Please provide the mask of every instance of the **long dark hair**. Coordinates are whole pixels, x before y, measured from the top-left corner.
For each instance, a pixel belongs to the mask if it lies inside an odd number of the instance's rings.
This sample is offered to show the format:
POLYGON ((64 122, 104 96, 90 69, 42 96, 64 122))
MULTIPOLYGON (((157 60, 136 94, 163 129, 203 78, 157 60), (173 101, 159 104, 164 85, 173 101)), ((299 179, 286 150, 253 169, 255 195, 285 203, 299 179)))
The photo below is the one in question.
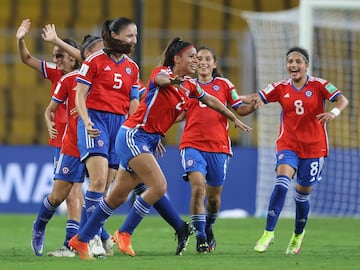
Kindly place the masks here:
POLYGON ((112 32, 116 32, 114 33, 119 34, 123 29, 129 25, 134 24, 135 24, 133 21, 127 18, 123 17, 119 17, 119 18, 105 20, 102 27, 102 37, 104 44, 104 49, 107 54, 116 53, 124 54, 128 54, 131 52, 132 46, 132 45, 126 42, 116 39, 112 38, 111 33, 112 32))

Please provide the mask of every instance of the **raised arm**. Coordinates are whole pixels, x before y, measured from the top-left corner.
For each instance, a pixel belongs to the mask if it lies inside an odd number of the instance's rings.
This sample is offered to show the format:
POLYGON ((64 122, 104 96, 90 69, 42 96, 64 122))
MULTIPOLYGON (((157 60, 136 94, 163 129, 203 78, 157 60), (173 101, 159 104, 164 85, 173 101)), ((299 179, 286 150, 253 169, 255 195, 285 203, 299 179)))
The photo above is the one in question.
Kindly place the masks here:
POLYGON ((217 111, 227 117, 230 121, 234 122, 235 126, 236 127, 240 128, 245 131, 250 131, 253 129, 252 128, 248 126, 238 119, 231 110, 230 110, 215 97, 209 94, 205 94, 201 100, 204 103, 209 107, 217 111))
POLYGON ((47 24, 43 29, 43 33, 41 34, 44 41, 46 41, 52 43, 52 44, 57 46, 65 51, 75 58, 78 62, 82 62, 83 60, 81 56, 80 50, 63 41, 63 40, 58 37, 55 26, 54 24, 47 24))
POLYGON ((17 44, 18 51, 20 56, 23 63, 31 67, 39 72, 42 72, 41 61, 41 60, 36 58, 32 56, 27 47, 25 41, 25 37, 30 30, 31 26, 31 22, 30 19, 24 19, 18 29, 16 34, 17 44))

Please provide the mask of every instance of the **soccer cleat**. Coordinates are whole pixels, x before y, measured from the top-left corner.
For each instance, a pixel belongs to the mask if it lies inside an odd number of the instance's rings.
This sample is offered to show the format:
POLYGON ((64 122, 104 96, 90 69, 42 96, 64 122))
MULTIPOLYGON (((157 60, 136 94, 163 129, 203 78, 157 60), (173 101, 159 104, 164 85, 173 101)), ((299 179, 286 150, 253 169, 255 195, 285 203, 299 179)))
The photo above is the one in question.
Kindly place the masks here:
POLYGON ((75 252, 71 251, 68 247, 64 246, 54 251, 50 252, 47 253, 48 256, 57 257, 75 257, 75 252))
POLYGON ((90 256, 89 251, 89 247, 87 242, 83 242, 78 239, 78 235, 77 234, 71 238, 69 242, 70 249, 77 252, 81 260, 91 260, 95 259, 94 257, 90 256))
POLYGON ((176 255, 183 255, 184 251, 186 251, 186 248, 188 244, 190 235, 193 233, 192 227, 191 226, 188 222, 184 222, 182 226, 175 234, 176 238, 177 236, 178 244, 176 250, 176 255))
POLYGON ((256 242, 256 244, 254 248, 254 251, 261 253, 265 252, 268 248, 270 244, 272 244, 274 241, 274 231, 266 231, 266 229, 260 239, 256 242))
POLYGON ((89 241, 89 247, 91 254, 95 257, 97 257, 106 256, 106 252, 104 248, 101 240, 99 236, 97 235, 95 235, 93 239, 89 241))
POLYGON ((102 240, 102 244, 105 251, 106 252, 106 256, 112 256, 114 253, 113 248, 114 242, 112 240, 110 236, 107 240, 102 240))
POLYGON ((136 254, 132 247, 131 240, 131 236, 129 233, 125 232, 119 232, 118 230, 113 234, 112 239, 115 243, 116 243, 119 250, 127 255, 134 257, 136 254))
POLYGON ((36 256, 42 256, 44 252, 44 238, 45 230, 36 230, 35 227, 35 221, 33 224, 32 233, 32 237, 31 244, 32 248, 35 253, 36 256))
POLYGON ((209 228, 205 230, 207 237, 207 241, 209 248, 209 252, 211 252, 215 251, 216 247, 216 241, 214 237, 214 235, 212 229, 209 228))
POLYGON ((293 233, 286 251, 286 254, 295 254, 293 255, 299 254, 301 250, 301 246, 305 235, 305 229, 301 234, 297 234, 293 233))
POLYGON ((196 249, 199 254, 204 254, 209 252, 209 246, 205 238, 200 238, 196 240, 198 241, 197 242, 196 249))

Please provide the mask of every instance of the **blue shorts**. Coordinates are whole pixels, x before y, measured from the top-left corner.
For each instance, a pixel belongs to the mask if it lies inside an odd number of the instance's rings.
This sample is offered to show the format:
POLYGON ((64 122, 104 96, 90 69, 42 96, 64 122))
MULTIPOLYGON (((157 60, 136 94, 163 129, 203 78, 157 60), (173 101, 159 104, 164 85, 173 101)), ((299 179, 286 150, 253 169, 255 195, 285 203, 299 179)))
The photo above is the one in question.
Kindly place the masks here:
POLYGON ((83 122, 81 118, 79 118, 78 123, 78 145, 80 153, 80 158, 83 162, 87 157, 92 156, 102 156, 108 159, 109 167, 117 169, 119 162, 119 158, 116 152, 115 147, 115 142, 117 134, 121 126, 125 119, 124 115, 115 114, 88 109, 88 113, 91 120, 94 124, 94 128, 99 129, 101 134, 96 138, 92 138, 88 135, 85 127, 83 122))
POLYGON ((132 170, 128 164, 131 159, 136 156, 142 153, 150 153, 154 154, 157 146, 162 137, 160 134, 148 133, 141 129, 137 128, 130 128, 122 126, 119 131, 118 135, 116 139, 116 150, 119 156, 120 160, 119 167, 124 170, 132 172, 132 170))
POLYGON ((230 155, 223 153, 214 153, 202 151, 192 148, 185 148, 180 151, 182 161, 182 165, 184 170, 186 174, 184 179, 186 179, 187 173, 192 172, 199 172, 203 174, 206 180, 206 183, 211 186, 223 186, 226 178, 226 174, 230 159, 230 155))
POLYGON ((84 163, 80 161, 79 157, 75 157, 67 155, 61 153, 59 158, 55 172, 54 179, 59 180, 76 183, 80 183, 84 182, 86 172, 85 165, 84 163))
POLYGON ((321 173, 323 168, 324 162, 324 157, 314 158, 299 158, 295 152, 288 150, 282 150, 276 154, 276 167, 282 164, 286 164, 294 168, 296 172, 296 180, 299 185, 304 186, 312 186, 321 180, 321 173))

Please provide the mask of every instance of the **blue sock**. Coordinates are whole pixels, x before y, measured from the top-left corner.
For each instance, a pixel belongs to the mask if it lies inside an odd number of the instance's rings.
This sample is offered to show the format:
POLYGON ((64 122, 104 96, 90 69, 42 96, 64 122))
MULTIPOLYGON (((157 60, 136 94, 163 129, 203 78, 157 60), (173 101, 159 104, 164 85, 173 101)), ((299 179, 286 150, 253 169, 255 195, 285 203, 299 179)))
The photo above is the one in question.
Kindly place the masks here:
POLYGON ((87 214, 85 202, 82 207, 81 218, 79 226, 79 228, 83 227, 84 225, 87 221, 87 214))
POLYGON ((153 206, 165 221, 169 224, 177 231, 181 229, 184 223, 184 222, 181 218, 178 213, 172 205, 167 197, 164 194, 153 206))
POLYGON ((110 208, 110 206, 102 199, 99 203, 86 223, 79 231, 79 238, 81 241, 88 242, 92 239, 93 239, 96 234, 98 234, 101 227, 104 223, 113 213, 114 209, 110 208))
MULTIPOLYGON (((168 198, 165 195, 158 200, 153 206, 155 210, 159 213, 164 220, 177 231, 183 226, 184 222, 181 218, 177 212, 173 207, 168 198)), ((144 183, 137 185, 134 190, 137 195, 140 196, 147 188, 147 187, 144 183)))
POLYGON ((310 203, 309 198, 310 200, 310 194, 302 193, 296 190, 295 197, 296 210, 295 229, 295 233, 300 235, 303 231, 306 225, 310 208, 310 203))
POLYGON ((191 215, 191 221, 195 229, 195 235, 197 239, 201 238, 205 238, 206 239, 205 227, 206 221, 206 215, 204 214, 198 214, 196 215, 191 215))
POLYGON ((79 229, 79 225, 80 225, 78 221, 70 219, 68 219, 66 225, 66 235, 65 237, 64 246, 69 247, 68 244, 70 239, 76 234, 77 234, 79 229))
POLYGON ((206 229, 212 229, 212 226, 215 222, 218 215, 218 213, 212 213, 207 210, 206 211, 206 229))
POLYGON ((40 209, 36 220, 34 224, 34 228, 37 230, 45 230, 45 228, 47 224, 54 214, 56 210, 57 207, 53 206, 48 199, 48 197, 45 197, 40 207, 40 209))
POLYGON ((126 232, 130 234, 131 235, 142 220, 149 212, 151 207, 151 205, 144 201, 141 196, 138 196, 130 210, 123 224, 119 230, 121 232, 126 232))
POLYGON ((291 181, 289 177, 282 175, 278 175, 280 176, 277 176, 275 185, 271 195, 268 210, 268 212, 266 224, 266 230, 269 231, 274 231, 276 225, 280 214, 282 210, 284 205, 287 192, 289 187, 290 181, 291 181))

